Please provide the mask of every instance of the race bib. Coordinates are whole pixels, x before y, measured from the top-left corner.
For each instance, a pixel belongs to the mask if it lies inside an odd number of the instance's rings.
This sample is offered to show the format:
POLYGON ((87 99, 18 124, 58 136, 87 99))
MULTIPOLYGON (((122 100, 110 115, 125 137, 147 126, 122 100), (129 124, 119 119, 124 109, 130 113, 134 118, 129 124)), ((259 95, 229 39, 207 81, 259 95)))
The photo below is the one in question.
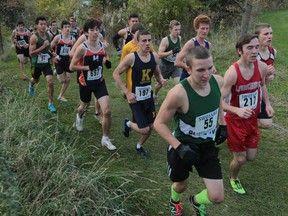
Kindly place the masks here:
POLYGON ((102 76, 102 66, 99 66, 98 68, 92 71, 90 70, 86 73, 88 73, 87 76, 87 80, 89 81, 93 80, 97 80, 101 78, 102 76))
POLYGON ((65 56, 68 56, 71 49, 71 47, 70 47, 65 44, 65 45, 61 47, 60 52, 59 56, 60 55, 65 56))
POLYGON ((258 99, 258 90, 255 90, 257 91, 251 93, 241 94, 239 97, 239 104, 240 108, 246 107, 253 108, 253 109, 257 107, 258 99))
POLYGON ((26 45, 26 41, 24 40, 20 40, 16 42, 18 43, 20 47, 24 47, 26 45))
POLYGON ((178 53, 174 54, 173 54, 166 57, 165 60, 167 60, 169 62, 174 63, 175 62, 178 55, 178 53))
POLYGON ((215 136, 219 109, 217 109, 213 111, 200 116, 196 117, 195 122, 195 127, 190 126, 192 125, 187 124, 180 119, 179 126, 181 131, 185 134, 195 138, 200 138, 204 139, 211 138, 213 139, 215 136))
POLYGON ((42 64, 50 62, 49 61, 50 55, 48 54, 44 54, 40 53, 39 55, 38 53, 37 62, 38 64, 42 64))
POLYGON ((148 86, 138 86, 135 88, 136 100, 138 101, 142 101, 150 98, 151 96, 151 89, 152 89, 151 85, 146 85, 148 86))

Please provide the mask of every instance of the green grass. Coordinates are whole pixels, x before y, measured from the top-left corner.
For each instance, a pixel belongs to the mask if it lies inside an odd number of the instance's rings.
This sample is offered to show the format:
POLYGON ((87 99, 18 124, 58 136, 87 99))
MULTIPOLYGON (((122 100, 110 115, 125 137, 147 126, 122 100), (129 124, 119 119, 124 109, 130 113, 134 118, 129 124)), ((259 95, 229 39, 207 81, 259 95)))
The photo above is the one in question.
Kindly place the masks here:
MULTIPOLYGON (((79 133, 72 127, 76 113, 76 108, 79 102, 78 88, 75 78, 76 74, 72 74, 72 79, 66 95, 68 103, 54 102, 58 112, 54 114, 49 113, 47 109, 48 98, 46 91, 46 83, 42 75, 39 83, 35 89, 35 97, 29 97, 27 92, 28 82, 22 81, 14 53, 13 60, 6 62, 0 62, 1 69, 0 76, 0 99, 1 103, 0 150, 0 213, 10 215, 18 213, 25 215, 72 215, 77 213, 81 215, 168 215, 168 204, 171 183, 166 172, 166 144, 155 131, 145 145, 153 158, 149 159, 139 158, 134 149, 138 139, 138 135, 132 132, 128 139, 123 136, 120 131, 120 123, 125 116, 131 118, 131 112, 126 102, 122 97, 118 88, 113 81, 112 74, 114 69, 105 70, 105 77, 111 99, 112 125, 110 137, 118 148, 116 152, 111 152, 101 146, 101 126, 93 117, 94 107, 90 107, 85 117, 83 133, 79 133)), ((225 143, 220 146, 220 154, 225 190, 225 201, 219 205, 207 206, 207 212, 211 215, 248 216, 287 215, 288 209, 286 202, 288 193, 287 182, 287 141, 288 137, 287 118, 288 113, 287 94, 288 88, 286 84, 287 76, 287 59, 288 55, 287 30, 288 10, 281 10, 264 13, 259 18, 261 22, 269 22, 273 28, 273 45, 278 51, 276 66, 277 72, 277 77, 269 87, 272 104, 276 112, 273 119, 275 126, 269 130, 261 130, 261 137, 257 159, 253 162, 245 164, 240 174, 242 182, 248 194, 241 196, 233 193, 230 187, 228 179, 229 162, 233 158, 225 143)), ((232 31, 224 35, 214 35, 211 39, 216 68, 221 75, 237 57, 234 48, 236 37, 232 31)), ((183 199, 186 215, 192 215, 188 200, 189 194, 199 192, 204 187, 202 180, 193 172, 189 179, 189 188, 184 194, 183 199)), ((174 85, 171 81, 168 87, 160 90, 160 102, 163 100, 168 90, 174 85)), ((59 83, 55 76, 55 99, 59 92, 59 83)), ((112 57, 113 68, 118 64, 118 58, 112 57)))

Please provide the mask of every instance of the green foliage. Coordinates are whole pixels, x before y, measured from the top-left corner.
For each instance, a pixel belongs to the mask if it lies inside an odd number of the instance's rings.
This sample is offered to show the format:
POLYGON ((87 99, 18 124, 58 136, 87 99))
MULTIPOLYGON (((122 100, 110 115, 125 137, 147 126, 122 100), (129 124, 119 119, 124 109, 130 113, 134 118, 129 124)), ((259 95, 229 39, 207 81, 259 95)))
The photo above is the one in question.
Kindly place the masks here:
MULTIPOLYGON (((192 21, 198 14, 201 9, 203 9, 203 6, 200 1, 196 0, 185 0, 181 1, 173 0, 169 1, 163 0, 155 1, 151 0, 145 1, 146 0, 137 1, 129 0, 128 3, 129 6, 128 9, 129 12, 135 12, 139 13, 141 22, 157 37, 163 38, 168 32, 168 26, 170 21, 174 19, 180 21, 183 26, 192 26, 192 21), (146 9, 149 8, 149 10, 146 9)), ((190 29, 192 28, 188 28, 189 30, 184 29, 183 27, 182 31, 182 35, 191 34, 190 29)))

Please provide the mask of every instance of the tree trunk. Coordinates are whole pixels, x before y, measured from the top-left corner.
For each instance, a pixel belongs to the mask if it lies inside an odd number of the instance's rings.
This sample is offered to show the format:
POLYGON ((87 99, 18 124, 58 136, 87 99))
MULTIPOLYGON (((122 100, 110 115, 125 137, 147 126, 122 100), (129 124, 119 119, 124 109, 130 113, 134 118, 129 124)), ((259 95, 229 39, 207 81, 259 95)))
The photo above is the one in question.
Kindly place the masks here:
POLYGON ((244 11, 242 15, 241 26, 241 35, 247 34, 249 25, 250 18, 252 10, 252 0, 246 0, 245 3, 244 11))

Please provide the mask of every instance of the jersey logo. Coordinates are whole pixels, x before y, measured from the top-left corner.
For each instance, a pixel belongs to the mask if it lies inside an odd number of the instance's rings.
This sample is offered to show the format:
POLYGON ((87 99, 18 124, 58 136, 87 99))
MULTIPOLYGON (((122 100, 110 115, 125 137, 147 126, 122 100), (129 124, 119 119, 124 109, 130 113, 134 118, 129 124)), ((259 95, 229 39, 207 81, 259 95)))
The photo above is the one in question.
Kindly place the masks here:
POLYGON ((142 72, 142 80, 140 81, 145 82, 146 82, 151 80, 149 76, 149 74, 151 71, 151 69, 143 69, 142 72))

